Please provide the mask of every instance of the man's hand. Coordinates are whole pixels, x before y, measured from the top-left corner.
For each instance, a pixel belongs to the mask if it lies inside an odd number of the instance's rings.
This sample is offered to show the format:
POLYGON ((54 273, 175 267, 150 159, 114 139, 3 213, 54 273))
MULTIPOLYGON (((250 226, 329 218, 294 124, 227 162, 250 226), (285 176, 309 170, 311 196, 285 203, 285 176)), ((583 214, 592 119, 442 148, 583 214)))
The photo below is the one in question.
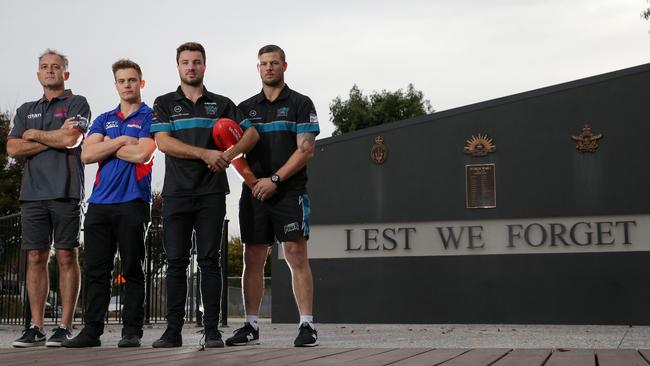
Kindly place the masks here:
POLYGON ((269 198, 276 192, 277 188, 277 183, 272 182, 270 178, 260 178, 254 186, 252 190, 253 196, 261 201, 269 198))
POLYGON ((61 126, 60 129, 71 129, 75 127, 79 124, 75 117, 69 117, 71 118, 67 118, 61 126))
POLYGON ((208 168, 213 172, 222 172, 228 167, 230 162, 227 160, 221 151, 215 150, 206 149, 201 155, 201 159, 206 163, 208 168))

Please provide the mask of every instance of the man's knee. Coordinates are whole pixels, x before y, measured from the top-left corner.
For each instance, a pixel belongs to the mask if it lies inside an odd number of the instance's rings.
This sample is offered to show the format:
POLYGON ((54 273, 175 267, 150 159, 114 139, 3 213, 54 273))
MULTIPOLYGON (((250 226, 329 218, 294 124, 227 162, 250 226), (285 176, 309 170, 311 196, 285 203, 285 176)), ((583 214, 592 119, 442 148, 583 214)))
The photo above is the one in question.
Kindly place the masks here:
POLYGON ((302 242, 289 242, 285 243, 284 247, 284 251, 285 257, 287 261, 292 268, 306 266, 309 262, 307 251, 307 246, 306 241, 302 242))
POLYGON ((244 263, 247 268, 250 269, 256 270, 261 268, 263 270, 268 254, 268 247, 265 245, 244 245, 244 263))
POLYGON ((72 268, 78 265, 77 256, 77 249, 56 249, 56 255, 57 261, 61 269, 65 269, 72 268))
POLYGON ((189 258, 178 258, 174 259, 167 259, 167 275, 186 275, 189 264, 189 258))
POLYGON ((42 267, 47 265, 49 257, 49 249, 39 250, 27 250, 27 257, 29 266, 40 266, 42 267))
POLYGON ((205 257, 197 259, 197 263, 200 269, 203 274, 208 273, 220 273, 220 263, 219 258, 209 257, 205 257))

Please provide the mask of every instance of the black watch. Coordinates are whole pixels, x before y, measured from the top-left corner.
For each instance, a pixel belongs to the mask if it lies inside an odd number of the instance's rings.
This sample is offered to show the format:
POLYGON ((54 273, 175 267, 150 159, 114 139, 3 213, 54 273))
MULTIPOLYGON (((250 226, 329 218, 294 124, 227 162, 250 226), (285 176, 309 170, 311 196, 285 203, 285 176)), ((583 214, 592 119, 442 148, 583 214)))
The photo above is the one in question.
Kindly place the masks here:
POLYGON ((279 175, 275 174, 273 174, 270 178, 272 182, 276 184, 276 185, 280 183, 280 179, 279 175))

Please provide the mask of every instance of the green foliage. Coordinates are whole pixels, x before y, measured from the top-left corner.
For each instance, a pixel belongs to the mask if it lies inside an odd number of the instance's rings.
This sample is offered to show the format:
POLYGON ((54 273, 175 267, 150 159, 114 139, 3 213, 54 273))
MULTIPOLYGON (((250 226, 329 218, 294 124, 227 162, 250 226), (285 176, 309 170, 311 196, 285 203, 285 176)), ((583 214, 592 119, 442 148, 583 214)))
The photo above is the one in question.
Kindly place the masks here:
POLYGON ((0 171, 0 216, 4 216, 13 213, 19 212, 19 199, 22 171, 22 165, 21 163, 9 158, 6 151, 8 134, 10 130, 11 115, 7 112, 0 112, 0 168, 2 168, 0 171))
POLYGON ((641 16, 642 17, 646 20, 650 20, 650 8, 646 9, 643 13, 642 11, 641 16))
MULTIPOLYGON (((228 245, 227 277, 241 277, 243 269, 243 245, 240 237, 235 236, 231 236, 228 245)), ((271 277, 271 259, 270 255, 271 251, 270 250, 267 258, 265 267, 264 272, 264 277, 271 277)))
POLYGON ((356 84, 350 89, 349 100, 343 100, 339 97, 335 98, 330 105, 330 113, 332 121, 336 127, 333 136, 369 127, 428 114, 434 111, 431 106, 429 100, 424 99, 423 93, 415 89, 413 84, 409 84, 405 93, 401 88, 394 92, 384 90, 365 96, 356 84))

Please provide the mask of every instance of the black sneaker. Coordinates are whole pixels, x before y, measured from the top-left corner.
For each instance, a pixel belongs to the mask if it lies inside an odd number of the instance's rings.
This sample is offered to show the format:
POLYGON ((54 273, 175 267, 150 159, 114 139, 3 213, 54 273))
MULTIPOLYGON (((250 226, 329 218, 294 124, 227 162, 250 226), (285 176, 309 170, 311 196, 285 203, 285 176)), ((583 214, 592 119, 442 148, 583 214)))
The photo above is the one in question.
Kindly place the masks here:
POLYGON ((294 342, 294 347, 312 347, 318 345, 318 340, 317 331, 310 326, 307 322, 303 322, 299 328, 299 333, 297 337, 294 342))
POLYGON ((141 337, 140 337, 136 335, 124 335, 120 341, 118 343, 118 347, 140 347, 141 345, 141 337))
POLYGON ((22 336, 14 341, 12 344, 13 347, 23 348, 41 346, 45 345, 46 336, 38 326, 33 325, 29 328, 24 330, 22 336))
POLYGON ((182 336, 180 332, 172 329, 168 327, 161 337, 157 340, 153 342, 152 347, 155 348, 163 348, 182 347, 182 336))
POLYGON ((101 342, 98 335, 92 334, 86 327, 75 337, 70 339, 64 340, 61 344, 62 347, 69 348, 79 348, 96 347, 101 346, 101 342))
POLYGON ((230 346, 256 345, 259 344, 259 330, 255 330, 253 326, 250 323, 246 322, 243 327, 239 328, 234 331, 234 335, 226 340, 226 345, 230 346))
POLYGON ((222 339, 221 332, 215 327, 209 327, 204 330, 205 344, 203 345, 207 348, 224 348, 224 343, 222 339))
POLYGON ((62 342, 69 340, 72 336, 71 332, 69 331, 67 327, 63 326, 57 326, 59 327, 52 329, 53 335, 46 341, 45 345, 48 347, 61 347, 62 342))

